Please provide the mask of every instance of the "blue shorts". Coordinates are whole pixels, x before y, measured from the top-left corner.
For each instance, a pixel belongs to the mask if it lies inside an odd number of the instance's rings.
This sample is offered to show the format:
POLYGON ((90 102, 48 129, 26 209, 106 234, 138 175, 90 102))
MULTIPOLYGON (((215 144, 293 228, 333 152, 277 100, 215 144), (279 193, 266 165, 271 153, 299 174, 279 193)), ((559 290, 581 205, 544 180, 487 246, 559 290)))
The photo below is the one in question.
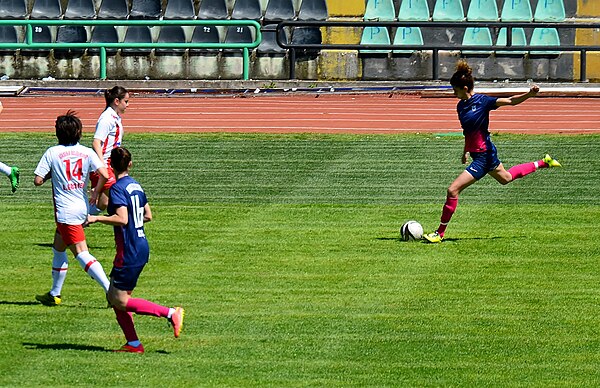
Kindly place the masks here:
POLYGON ((144 264, 140 266, 129 267, 131 266, 119 267, 113 267, 111 271, 110 276, 112 280, 113 285, 118 289, 124 291, 133 291, 137 284, 138 279, 145 265, 144 264))
POLYGON ((496 169, 501 163, 497 155, 497 150, 493 143, 488 143, 488 150, 484 152, 474 152, 470 153, 472 160, 471 164, 465 170, 472 175, 476 180, 483 178, 487 173, 496 169))

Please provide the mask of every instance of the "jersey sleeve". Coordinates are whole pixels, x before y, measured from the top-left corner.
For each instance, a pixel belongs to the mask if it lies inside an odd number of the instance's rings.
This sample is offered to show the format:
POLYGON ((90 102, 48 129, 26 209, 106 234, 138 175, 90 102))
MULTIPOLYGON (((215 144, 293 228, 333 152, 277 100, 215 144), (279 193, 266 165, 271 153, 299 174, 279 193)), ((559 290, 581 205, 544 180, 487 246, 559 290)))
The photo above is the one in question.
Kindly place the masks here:
POLYGON ((106 117, 105 115, 102 115, 99 119, 96 125, 96 127, 93 139, 98 139, 102 141, 105 141, 108 136, 110 132, 110 122, 106 117))
POLYGON ((51 164, 49 154, 50 150, 47 150, 42 157, 39 162, 34 172, 35 175, 44 178, 51 170, 51 164))
POLYGON ((111 202, 115 209, 123 206, 127 206, 128 204, 128 198, 127 191, 116 184, 111 187, 110 192, 110 198, 111 202))
POLYGON ((498 108, 498 107, 496 104, 498 98, 497 97, 485 96, 485 100, 484 104, 488 110, 494 110, 498 108))

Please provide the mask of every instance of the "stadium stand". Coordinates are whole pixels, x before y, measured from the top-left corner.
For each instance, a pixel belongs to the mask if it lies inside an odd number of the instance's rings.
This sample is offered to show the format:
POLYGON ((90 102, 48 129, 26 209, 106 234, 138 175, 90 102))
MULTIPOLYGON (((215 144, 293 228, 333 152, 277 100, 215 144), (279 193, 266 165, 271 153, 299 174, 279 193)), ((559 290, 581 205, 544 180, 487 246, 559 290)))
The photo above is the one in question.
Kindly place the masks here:
POLYGON ((162 11, 161 0, 132 0, 130 13, 129 14, 129 19, 158 19, 161 15, 162 11))
MULTIPOLYGON (((116 30, 114 26, 104 25, 99 26, 95 26, 92 30, 90 42, 95 43, 99 42, 112 43, 118 43, 119 41, 118 35, 116 30)), ((88 48, 88 55, 98 55, 100 48, 88 48)), ((112 48, 107 48, 106 51, 107 55, 113 55, 117 53, 118 49, 112 48)))
POLYGON ((393 1, 391 0, 367 0, 364 18, 365 21, 392 21, 396 19, 396 14, 393 1))
MULTIPOLYGON (((41 25, 43 26, 35 26, 33 30, 32 43, 52 43, 52 33, 49 27, 41 25)), ((50 53, 50 49, 21 49, 20 53, 25 56, 30 56, 39 57, 46 56, 50 53)))
POLYGON ((300 6, 298 14, 298 20, 308 21, 309 20, 327 20, 329 15, 328 14, 328 10, 326 0, 303 0, 300 6))
MULTIPOLYGON (((131 43, 148 43, 152 42, 152 38, 150 28, 147 26, 128 26, 127 30, 125 35, 124 42, 131 43)), ((123 48, 120 53, 124 56, 146 56, 150 54, 152 50, 149 48, 123 48)))
MULTIPOLYGON (((161 26, 158 37, 157 43, 185 43, 186 39, 185 32, 181 26, 171 25, 161 26)), ((185 48, 155 48, 155 55, 183 55, 185 52, 185 48)))
MULTIPOLYGON (((226 28, 226 33, 224 43, 251 43, 253 40, 252 32, 252 28, 245 26, 230 26, 226 28)), ((241 49, 224 49, 224 52, 241 52, 241 49)))
MULTIPOLYGON (((564 4, 562 0, 554 0, 550 1, 546 0, 538 0, 534 16, 534 21, 541 22, 560 22, 564 21, 566 16, 564 4)), ((530 45, 533 46, 560 46, 560 37, 558 31, 554 28, 535 28, 531 36, 530 45)), ((543 52, 539 51, 530 51, 530 55, 537 56, 555 56, 561 53, 558 51, 543 52)))
MULTIPOLYGON (((265 26, 262 30, 262 40, 257 49, 257 54, 280 55, 284 55, 287 53, 287 49, 285 49, 278 45, 276 38, 277 34, 276 29, 276 24, 271 24, 265 26)), ((280 41, 287 42, 288 38, 285 29, 280 29, 279 32, 280 41)))
MULTIPOLYGON (((56 43, 85 43, 88 41, 87 32, 84 26, 66 25, 58 27, 56 39, 56 43)), ((86 49, 69 48, 71 49, 54 49, 54 57, 57 59, 65 59, 79 57, 83 55, 86 49)))
MULTIPOLYGON (((396 30, 394 38, 393 44, 400 46, 422 46, 424 43, 422 35, 421 29, 417 27, 401 27, 396 30)), ((415 51, 411 50, 393 50, 393 54, 411 54, 415 51)))
MULTIPOLYGON (((520 1, 505 1, 500 16, 502 22, 529 22, 533 20, 533 16, 531 6, 528 0, 522 0, 520 1)), ((526 34, 524 28, 512 28, 512 46, 525 46, 527 42, 526 34)), ((507 32, 506 28, 501 28, 498 35, 496 46, 501 47, 507 45, 507 32)), ((496 51, 496 55, 517 56, 525 55, 525 51, 496 51)))
MULTIPOLYGON (((560 38, 558 32, 555 28, 534 28, 531 38, 530 43, 531 46, 560 46, 560 38)), ((530 56, 546 56, 553 57, 558 55, 561 53, 558 51, 530 51, 530 56)))
MULTIPOLYGON (((393 2, 390 0, 369 0, 366 5, 366 8, 364 18, 365 21, 395 21, 395 10, 393 2)), ((390 45, 391 42, 388 28, 377 26, 369 26, 364 28, 361 37, 361 45, 369 44, 370 45, 390 45)), ((360 54, 386 54, 392 51, 390 50, 379 50, 367 49, 365 50, 360 50, 360 54)))
POLYGON ((228 19, 229 15, 227 7, 225 0, 202 0, 200 4, 197 19, 228 19))
POLYGON ((194 19, 196 14, 195 13, 194 6, 192 0, 168 0, 163 18, 168 20, 171 19, 194 19))
MULTIPOLYGON (((16 27, 7 25, 0 25, 0 43, 19 43, 16 27)), ((16 50, 10 49, 0 50, 0 56, 11 55, 11 56, 15 54, 16 50)))
MULTIPOLYGON (((322 34, 320 29, 315 27, 296 27, 292 30, 291 43, 294 44, 322 44, 322 34)), ((318 56, 318 50, 312 49, 303 49, 299 50, 296 50, 298 57, 303 57, 312 58, 318 56)))
POLYGON ((64 19, 94 19, 96 16, 96 12, 95 5, 93 0, 69 0, 67 7, 64 14, 64 19))
POLYGON ((534 16, 534 20, 538 22, 561 22, 565 20, 566 16, 565 8, 563 0, 538 0, 534 16))
POLYGON ((0 19, 25 19, 27 16, 27 8, 25 0, 0 0, 0 19))
MULTIPOLYGON (((385 27, 379 27, 375 26, 373 27, 365 27, 361 39, 361 45, 390 45, 391 43, 388 29, 385 27)), ((360 51, 361 54, 386 54, 392 51, 388 49, 384 50, 362 49, 360 51)))
POLYGON ((59 19, 62 15, 62 10, 61 5, 59 0, 35 0, 30 16, 30 19, 59 19))
POLYGON ((238 20, 260 20, 262 17, 262 12, 260 2, 257 0, 236 0, 235 4, 233 8, 231 19, 238 20))
MULTIPOLYGON (((402 1, 398 14, 398 21, 429 21, 430 17, 430 13, 428 4, 426 0, 414 0, 410 1, 402 1)), ((418 27, 399 27, 396 31, 394 38, 394 45, 423 45, 424 43, 421 29, 418 27)), ((410 50, 394 50, 393 54, 411 54, 414 52, 410 50)))
POLYGON ((433 21, 454 21, 456 22, 463 21, 465 17, 462 2, 461 0, 437 0, 434 7, 433 14, 433 21))
POLYGON ((264 23, 268 24, 272 22, 278 22, 284 20, 292 20, 295 16, 295 12, 293 2, 292 0, 270 0, 266 8, 264 16, 264 23))
POLYGON ((128 5, 126 0, 103 0, 98 11, 97 16, 98 19, 125 19, 128 17, 129 13, 128 5))
MULTIPOLYGON (((480 0, 471 2, 467 12, 467 21, 487 21, 494 22, 498 21, 499 17, 497 5, 495 0, 480 0)), ((475 46, 479 45, 484 46, 492 46, 493 44, 491 32, 489 28, 481 27, 470 27, 465 30, 462 44, 466 46, 475 46)), ((491 55, 493 51, 477 51, 463 50, 463 55, 491 55)))

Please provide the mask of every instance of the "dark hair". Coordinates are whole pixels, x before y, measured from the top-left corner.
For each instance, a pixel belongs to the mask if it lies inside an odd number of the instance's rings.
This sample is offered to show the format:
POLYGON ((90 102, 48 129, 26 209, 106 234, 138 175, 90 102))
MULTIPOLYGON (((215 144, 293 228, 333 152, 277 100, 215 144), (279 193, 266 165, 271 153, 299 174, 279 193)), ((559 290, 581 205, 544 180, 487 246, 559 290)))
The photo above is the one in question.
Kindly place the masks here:
POLYGON ((472 70, 466 61, 460 60, 457 64, 455 73, 453 75, 449 83, 454 87, 461 88, 467 87, 468 91, 472 91, 474 87, 474 79, 472 74, 472 70))
POLYGON ((68 146, 77 144, 81 138, 82 134, 82 123, 78 116, 77 118, 76 112, 70 110, 65 114, 57 117, 55 124, 55 132, 58 139, 60 145, 68 146))
POLYGON ((129 92, 124 88, 120 86, 114 86, 113 88, 105 90, 104 94, 106 102, 106 107, 108 107, 113 103, 115 99, 124 99, 126 94, 129 92))
POLYGON ((126 148, 122 147, 117 147, 112 149, 110 159, 110 164, 116 174, 126 171, 131 160, 131 154, 126 148))

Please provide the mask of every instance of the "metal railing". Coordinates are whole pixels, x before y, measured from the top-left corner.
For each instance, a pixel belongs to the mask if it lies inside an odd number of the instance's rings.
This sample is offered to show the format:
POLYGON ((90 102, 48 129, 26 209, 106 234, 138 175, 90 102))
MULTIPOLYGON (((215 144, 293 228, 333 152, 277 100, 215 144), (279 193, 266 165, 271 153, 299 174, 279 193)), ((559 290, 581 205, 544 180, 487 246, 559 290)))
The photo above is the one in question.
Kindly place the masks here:
POLYGON ((0 49, 76 49, 99 48, 100 60, 100 79, 107 79, 106 69, 107 57, 106 49, 132 48, 189 49, 199 48, 204 49, 243 49, 243 80, 249 79, 250 50, 261 44, 262 36, 259 23, 253 20, 73 20, 69 19, 55 20, 9 20, 0 20, 0 25, 21 26, 26 26, 24 43, 6 43, 0 42, 0 49), (184 26, 246 26, 254 28, 255 32, 253 43, 194 43, 190 42, 180 43, 137 43, 121 42, 117 43, 103 42, 69 43, 42 43, 33 41, 33 29, 37 26, 65 26, 63 25, 80 26, 163 26, 169 25, 184 26))
POLYGON ((568 52, 580 52, 580 80, 583 82, 587 81, 587 51, 600 51, 600 45, 585 45, 561 44, 557 46, 533 46, 529 44, 514 46, 512 28, 519 28, 531 29, 535 28, 572 29, 600 29, 600 23, 571 23, 513 22, 445 22, 411 21, 407 22, 359 21, 282 21, 276 25, 276 38, 279 45, 284 48, 290 50, 290 78, 295 79, 296 50, 321 50, 325 49, 338 50, 372 50, 433 51, 432 59, 433 79, 439 80, 439 51, 475 51, 480 50, 500 52, 513 52, 517 53, 525 51, 545 52, 552 53, 563 51, 568 52), (418 27, 423 29, 432 28, 446 28, 465 29, 470 27, 475 28, 507 28, 507 46, 471 45, 428 44, 418 45, 349 44, 299 44, 280 41, 280 31, 286 27, 344 27, 348 28, 367 27, 418 27))

